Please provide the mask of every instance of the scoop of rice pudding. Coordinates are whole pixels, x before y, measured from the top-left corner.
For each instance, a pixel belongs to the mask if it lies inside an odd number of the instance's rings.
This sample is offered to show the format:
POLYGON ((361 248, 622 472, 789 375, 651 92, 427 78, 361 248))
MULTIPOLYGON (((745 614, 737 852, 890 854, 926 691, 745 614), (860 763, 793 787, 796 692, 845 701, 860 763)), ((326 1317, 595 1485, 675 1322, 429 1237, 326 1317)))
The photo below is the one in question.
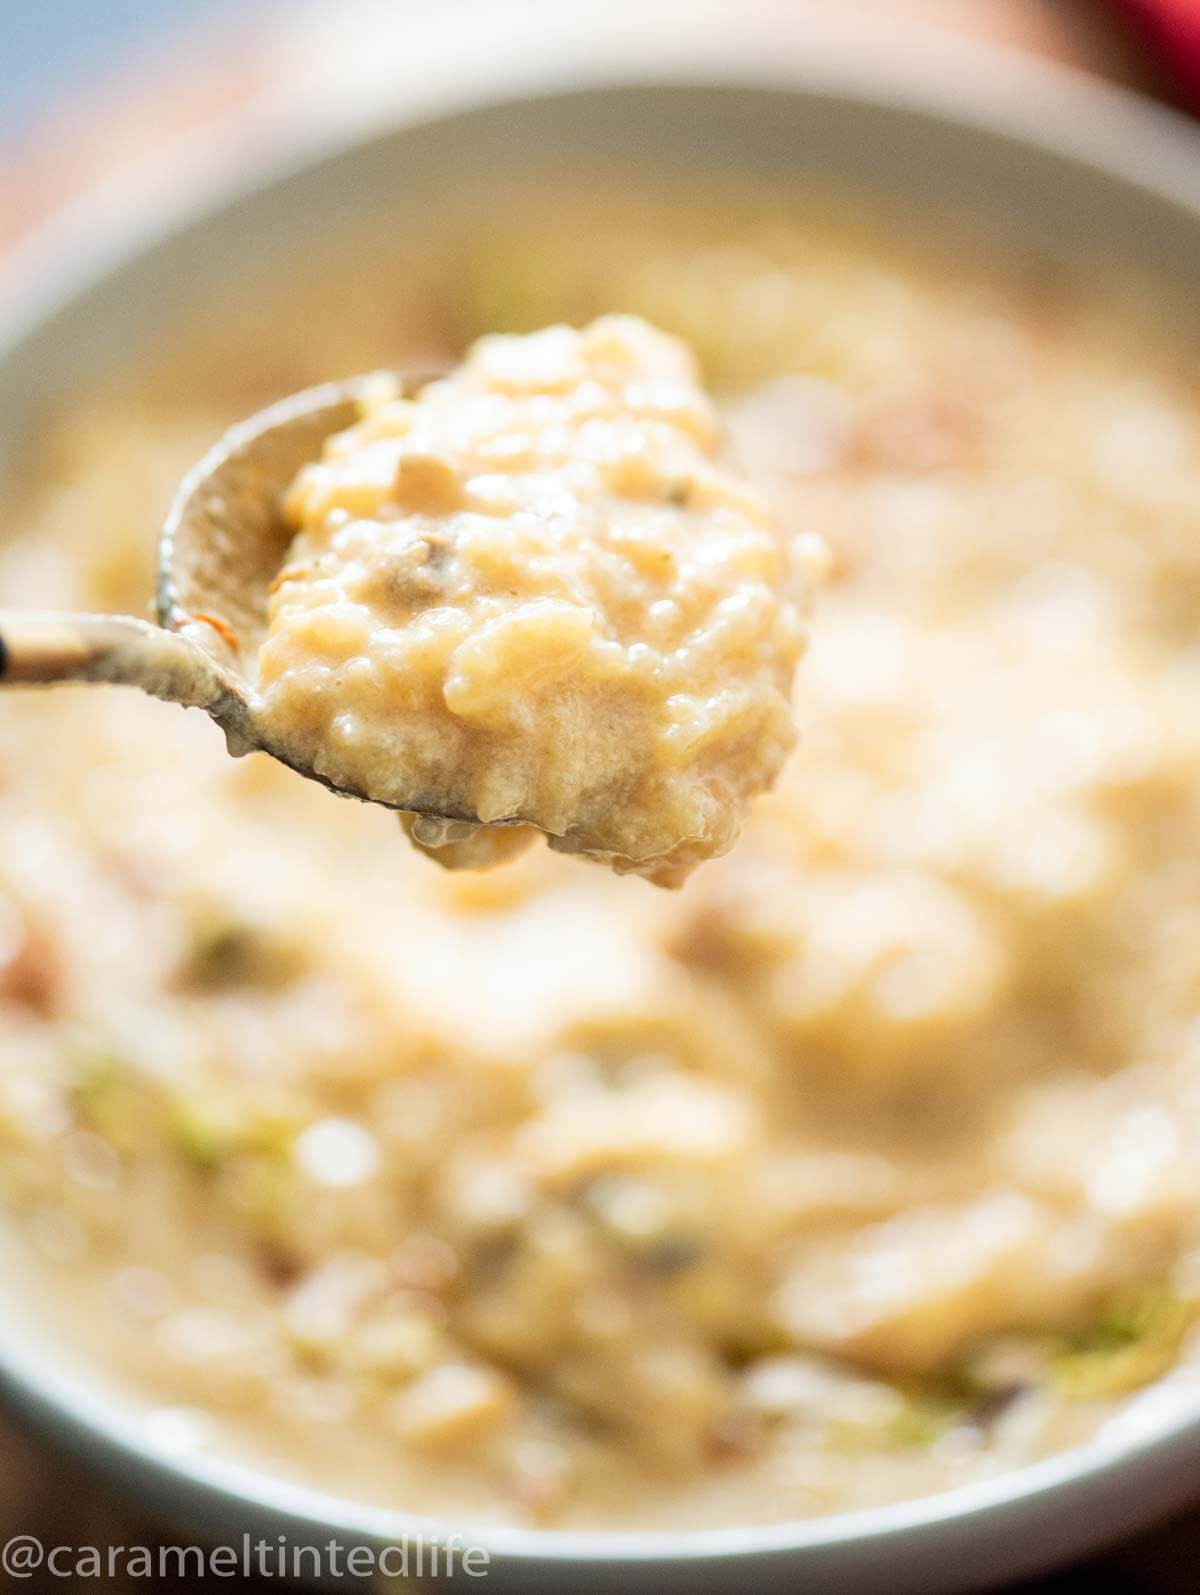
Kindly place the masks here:
POLYGON ((770 786, 794 740, 789 691, 804 638, 799 602, 814 558, 804 538, 791 559, 768 502, 721 459, 722 433, 687 348, 634 317, 608 316, 587 327, 481 339, 458 371, 409 400, 386 378, 364 401, 362 418, 298 475, 285 504, 298 533, 275 585, 259 666, 262 709, 277 742, 328 779, 404 809, 412 839, 451 867, 485 867, 521 849, 541 830, 554 850, 585 855, 664 885, 678 885, 696 864, 732 846, 751 797, 770 786))

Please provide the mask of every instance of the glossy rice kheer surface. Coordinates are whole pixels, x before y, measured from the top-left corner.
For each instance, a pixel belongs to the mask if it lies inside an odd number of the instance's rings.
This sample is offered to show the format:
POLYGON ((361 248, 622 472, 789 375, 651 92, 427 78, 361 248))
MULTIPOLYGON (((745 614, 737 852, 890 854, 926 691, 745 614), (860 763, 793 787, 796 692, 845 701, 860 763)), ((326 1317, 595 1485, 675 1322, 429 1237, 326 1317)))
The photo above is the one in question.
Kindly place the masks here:
POLYGON ((876 212, 758 194, 619 193, 584 180, 538 199, 539 239, 478 205, 410 246, 385 233, 258 298, 252 284, 45 430, 35 486, 16 493, 0 563, 4 601, 139 609, 147 597, 155 523, 179 475, 230 419, 314 379, 459 353, 479 334, 636 312, 697 346, 744 465, 796 535, 819 531, 834 551, 797 692, 801 743, 734 849, 671 895, 535 848, 490 874, 450 874, 398 842, 386 811, 338 801, 262 756, 232 763, 208 721, 115 689, 4 694, 0 720, 0 1193, 62 1324, 145 1394, 149 1433, 172 1444, 239 1451, 280 1472, 370 1501, 468 1519, 665 1528, 780 1520, 918 1494, 1005 1470, 1179 1397, 1195 1378, 1200 1255, 1200 398, 1181 326, 1115 289, 927 227, 912 241, 876 212))
POLYGON ((790 685, 803 638, 799 609, 783 590, 804 596, 803 539, 785 537, 768 500, 722 459, 723 433, 687 347, 632 316, 604 316, 581 331, 566 326, 481 339, 458 370, 407 398, 386 379, 363 399, 363 417, 301 471, 285 500, 297 536, 272 587, 268 633, 257 660, 259 714, 291 762, 404 811, 411 838, 449 867, 488 867, 544 833, 550 845, 671 886, 735 841, 749 800, 772 783, 794 741, 790 685))

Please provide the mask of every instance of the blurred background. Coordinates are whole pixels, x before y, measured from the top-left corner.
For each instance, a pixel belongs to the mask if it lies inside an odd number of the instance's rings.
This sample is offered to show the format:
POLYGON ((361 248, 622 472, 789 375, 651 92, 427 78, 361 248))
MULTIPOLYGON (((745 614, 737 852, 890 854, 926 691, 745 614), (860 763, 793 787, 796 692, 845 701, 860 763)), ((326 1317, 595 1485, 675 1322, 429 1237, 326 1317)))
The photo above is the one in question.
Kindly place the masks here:
POLYGON ((163 41, 177 28, 201 18, 213 19, 236 11, 223 0, 58 0, 43 6, 8 5, 6 23, 0 45, 0 66, 7 86, 0 110, 0 126, 7 135, 32 120, 50 97, 69 91, 75 92, 95 82, 97 71, 112 72, 155 43, 163 41))
MULTIPOLYGON (((92 181, 201 131, 234 162, 244 162, 363 101, 400 103, 433 77, 470 71, 462 47, 483 33, 515 64, 528 47, 587 53, 611 29, 637 30, 660 40, 695 30, 698 12, 728 9, 733 0, 492 0, 150 0, 2 0, 0 35, 0 246, 92 181)), ((737 8, 749 27, 770 28, 799 53, 832 36, 846 50, 916 52, 949 32, 1064 61, 1165 99, 1200 107, 1200 0, 741 0, 737 8)))
MULTIPOLYGON (((693 20, 698 9, 735 5, 748 26, 773 26, 797 53, 835 36, 841 48, 866 52, 901 49, 939 71, 938 41, 945 34, 965 34, 995 47, 1056 59, 1189 110, 1200 107, 1200 0, 639 0, 523 0, 136 0, 0 0, 0 255, 43 217, 86 188, 188 143, 201 169, 230 169, 256 161, 363 104, 402 104, 432 77, 471 70, 459 46, 482 29, 516 63, 526 48, 551 42, 563 56, 588 49, 598 29, 640 29, 660 39, 693 20)), ((63 1459, 33 1450, 15 1429, 0 1429, 0 1538, 19 1532, 81 1544, 179 1542, 169 1525, 143 1524, 135 1508, 76 1476, 63 1459)), ((1200 1555, 1200 1513, 1090 1564, 1033 1587, 1044 1593, 1189 1590, 1200 1555)))

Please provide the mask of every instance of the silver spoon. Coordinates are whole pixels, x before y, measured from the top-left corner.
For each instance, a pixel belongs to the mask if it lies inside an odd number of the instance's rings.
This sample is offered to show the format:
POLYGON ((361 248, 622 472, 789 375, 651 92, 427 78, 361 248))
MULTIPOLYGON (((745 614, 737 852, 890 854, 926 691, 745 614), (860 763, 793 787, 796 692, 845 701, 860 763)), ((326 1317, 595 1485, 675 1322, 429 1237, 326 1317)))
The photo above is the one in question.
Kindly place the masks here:
MULTIPOLYGON (((280 497, 303 464, 319 457, 325 440, 357 419, 357 401, 369 379, 360 377, 317 387, 286 398, 230 429, 184 480, 165 519, 159 538, 156 592, 157 625, 130 617, 0 609, 0 685, 29 686, 85 681, 135 686, 160 699, 205 710, 224 731, 232 754, 261 750, 332 790, 369 801, 378 801, 371 792, 339 786, 275 746, 256 715, 252 668, 266 630, 268 587, 279 569, 293 534, 279 514, 280 497)), ((403 388, 412 392, 441 372, 402 373, 403 388)), ((431 819, 472 824, 477 818, 467 813, 430 814, 431 819)))

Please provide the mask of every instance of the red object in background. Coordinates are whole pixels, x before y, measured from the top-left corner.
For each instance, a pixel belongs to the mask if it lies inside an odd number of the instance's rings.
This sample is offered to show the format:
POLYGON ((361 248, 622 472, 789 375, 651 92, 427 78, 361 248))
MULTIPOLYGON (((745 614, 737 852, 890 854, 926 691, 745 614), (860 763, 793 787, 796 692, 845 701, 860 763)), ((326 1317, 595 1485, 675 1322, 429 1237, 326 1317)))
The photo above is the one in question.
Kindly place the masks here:
POLYGON ((1174 80, 1180 101, 1193 111, 1200 113, 1200 0, 1114 0, 1118 7, 1129 19, 1152 48, 1174 80))

